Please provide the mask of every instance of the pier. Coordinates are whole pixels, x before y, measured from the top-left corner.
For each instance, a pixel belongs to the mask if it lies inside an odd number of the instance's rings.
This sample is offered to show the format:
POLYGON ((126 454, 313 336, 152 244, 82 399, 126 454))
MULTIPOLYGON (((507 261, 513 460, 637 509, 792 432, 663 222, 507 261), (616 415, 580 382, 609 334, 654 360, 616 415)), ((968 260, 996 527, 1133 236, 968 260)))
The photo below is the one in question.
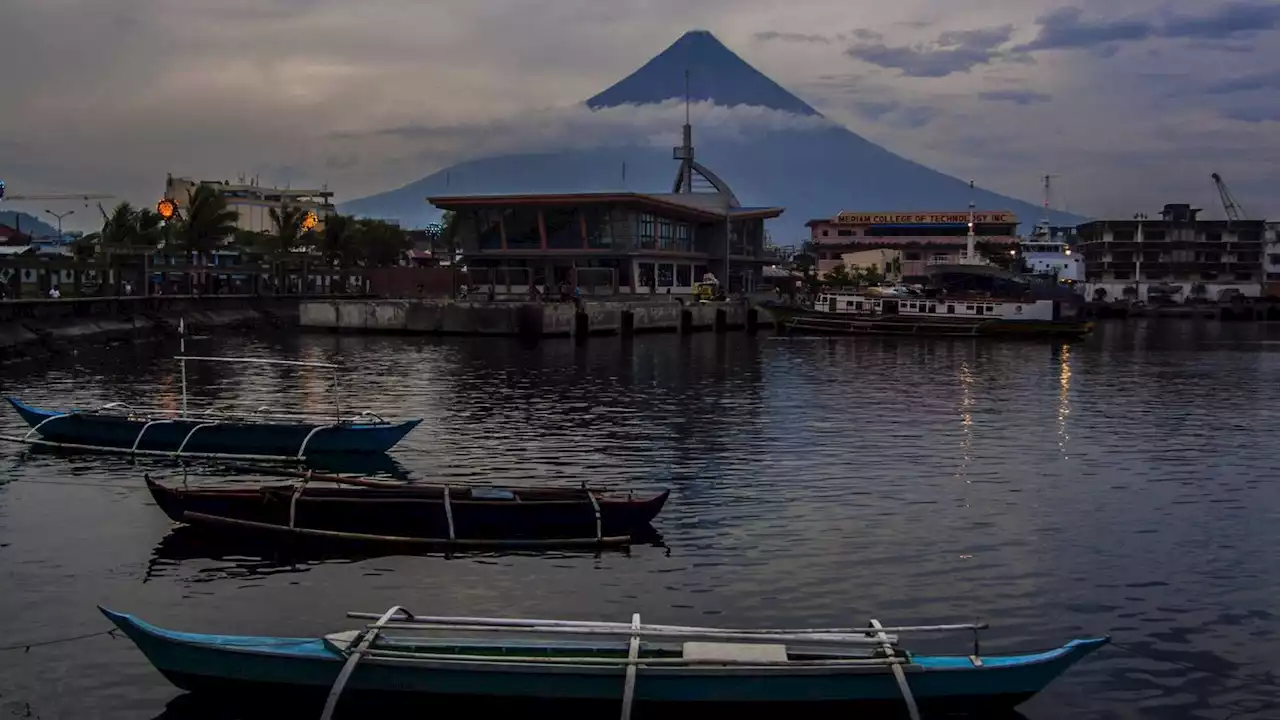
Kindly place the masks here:
POLYGON ((767 313, 745 302, 700 303, 669 300, 586 300, 579 303, 494 302, 437 299, 401 300, 381 299, 342 299, 338 300, 303 300, 299 307, 300 326, 307 329, 349 332, 540 337, 586 337, 590 335, 625 335, 648 332, 754 331, 763 325, 774 325, 767 313))

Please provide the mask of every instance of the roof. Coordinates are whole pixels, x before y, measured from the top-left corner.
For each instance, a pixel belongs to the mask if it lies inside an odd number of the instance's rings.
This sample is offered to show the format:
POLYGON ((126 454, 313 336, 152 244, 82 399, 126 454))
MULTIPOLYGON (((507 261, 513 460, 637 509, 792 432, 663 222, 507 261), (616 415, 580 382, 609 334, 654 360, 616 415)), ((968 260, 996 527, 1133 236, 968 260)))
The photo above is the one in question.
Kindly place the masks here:
POLYGON ((32 250, 34 246, 27 244, 29 245, 0 245, 0 256, 13 256, 23 254, 32 250))
MULTIPOLYGON (((481 206, 510 205, 531 206, 627 204, 656 209, 675 210, 689 216, 712 220, 724 218, 726 213, 724 195, 710 193, 650 194, 630 192, 591 192, 581 193, 435 196, 427 198, 428 202, 444 210, 481 206)), ((730 216, 741 219, 754 218, 772 218, 780 216, 785 210, 781 207, 728 207, 730 216)))

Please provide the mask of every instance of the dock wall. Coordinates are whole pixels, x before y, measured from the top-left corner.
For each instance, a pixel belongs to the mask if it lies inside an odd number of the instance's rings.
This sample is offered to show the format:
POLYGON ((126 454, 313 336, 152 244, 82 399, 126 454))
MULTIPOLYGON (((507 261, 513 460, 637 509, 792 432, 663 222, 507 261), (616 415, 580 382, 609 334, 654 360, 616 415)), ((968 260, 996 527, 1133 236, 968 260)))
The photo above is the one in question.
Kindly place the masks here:
POLYGON ((36 359, 62 353, 177 335, 180 318, 190 331, 211 334, 223 329, 261 325, 296 326, 299 300, 295 297, 261 296, 171 296, 11 300, 0 302, 0 363, 36 359))
POLYGON ((765 312, 744 303, 682 303, 659 301, 585 301, 580 303, 486 302, 435 300, 345 300, 303 300, 299 307, 299 326, 308 329, 349 332, 550 337, 601 335, 628 335, 633 333, 753 330, 772 321, 765 312))

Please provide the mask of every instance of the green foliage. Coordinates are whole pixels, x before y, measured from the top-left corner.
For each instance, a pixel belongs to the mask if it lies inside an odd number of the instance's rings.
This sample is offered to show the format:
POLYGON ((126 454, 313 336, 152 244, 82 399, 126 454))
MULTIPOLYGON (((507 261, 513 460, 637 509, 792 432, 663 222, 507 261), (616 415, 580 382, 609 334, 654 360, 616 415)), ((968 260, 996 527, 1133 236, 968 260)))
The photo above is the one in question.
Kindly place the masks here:
POLYGON ((859 284, 866 286, 875 286, 884 279, 884 275, 878 265, 872 264, 860 272, 859 284))
POLYGON ((855 284, 855 280, 848 267, 841 263, 826 273, 823 279, 825 283, 833 287, 845 287, 855 284))
POLYGON ((296 249, 315 243, 315 232, 307 230, 303 231, 302 225, 308 214, 308 210, 301 207, 284 205, 279 208, 269 208, 269 215, 275 230, 270 236, 271 242, 269 246, 270 253, 281 258, 296 249))
POLYGON ((239 216, 236 211, 229 209, 225 197, 215 188, 208 185, 199 185, 190 193, 188 206, 177 223, 173 234, 178 246, 184 251, 205 256, 220 247, 226 239, 235 235, 239 229, 235 226, 239 216))
POLYGON ((135 209, 129 202, 121 202, 104 219, 102 229, 98 232, 86 234, 76 240, 73 244, 73 251, 78 259, 86 260, 95 256, 100 248, 124 248, 129 247, 151 249, 159 247, 165 238, 165 229, 161 217, 155 211, 148 209, 135 209))
POLYGON ((359 219, 356 223, 360 254, 363 264, 369 267, 380 267, 400 264, 406 251, 411 248, 411 243, 403 230, 398 226, 381 220, 359 219))

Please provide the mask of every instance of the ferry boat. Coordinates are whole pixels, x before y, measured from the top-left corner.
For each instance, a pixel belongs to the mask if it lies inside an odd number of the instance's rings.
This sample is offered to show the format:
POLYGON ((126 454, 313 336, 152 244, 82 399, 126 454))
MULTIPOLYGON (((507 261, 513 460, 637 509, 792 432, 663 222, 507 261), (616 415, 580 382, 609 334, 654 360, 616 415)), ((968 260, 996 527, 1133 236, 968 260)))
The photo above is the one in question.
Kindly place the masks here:
POLYGON ((812 307, 770 303, 765 306, 781 329, 789 332, 827 334, 1039 337, 1070 339, 1082 337, 1092 331, 1094 324, 1076 316, 1080 301, 1071 294, 1037 286, 1030 280, 993 266, 973 265, 951 265, 933 267, 934 286, 914 295, 882 293, 876 288, 865 290, 824 290, 818 294, 812 307))
POLYGON ((1027 272, 1033 275, 1051 277, 1061 283, 1072 284, 1084 281, 1083 259, 1079 255, 1075 255, 1065 240, 1055 237, 1047 220, 1042 220, 1033 230, 1031 235, 1020 243, 1022 259, 1027 272))

